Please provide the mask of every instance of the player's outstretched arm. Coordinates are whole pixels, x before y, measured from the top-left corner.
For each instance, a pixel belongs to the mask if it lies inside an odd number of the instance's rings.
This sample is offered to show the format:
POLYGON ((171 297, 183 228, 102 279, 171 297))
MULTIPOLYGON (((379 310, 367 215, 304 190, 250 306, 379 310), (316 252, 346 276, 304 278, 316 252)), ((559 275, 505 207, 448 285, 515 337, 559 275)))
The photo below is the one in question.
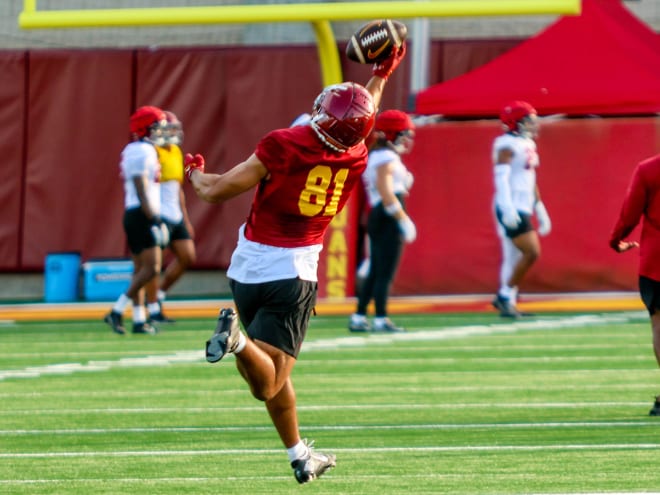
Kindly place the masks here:
POLYGON ((211 203, 215 203, 230 199, 252 188, 268 175, 267 169, 254 154, 225 173, 221 174, 209 174, 204 172, 205 161, 201 155, 192 156, 187 154, 185 158, 186 168, 186 175, 191 183, 195 192, 199 198, 211 203))
POLYGON ((394 52, 388 58, 381 62, 374 64, 372 70, 373 76, 367 83, 365 87, 371 93, 374 100, 375 107, 379 108, 383 90, 388 79, 397 68, 406 55, 406 42, 404 41, 400 48, 394 52))

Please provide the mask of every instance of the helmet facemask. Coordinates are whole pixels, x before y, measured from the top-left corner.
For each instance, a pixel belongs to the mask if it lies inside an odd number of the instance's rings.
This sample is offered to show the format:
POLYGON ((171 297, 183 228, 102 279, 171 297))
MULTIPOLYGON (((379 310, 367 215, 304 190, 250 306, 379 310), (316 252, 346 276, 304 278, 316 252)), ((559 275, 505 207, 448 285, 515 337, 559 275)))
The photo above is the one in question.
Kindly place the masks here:
POLYGON ((166 142, 166 145, 172 145, 181 146, 183 142, 184 135, 181 123, 178 118, 173 112, 169 111, 164 111, 166 117, 167 123, 164 130, 164 134, 166 142))
POLYGON ((523 137, 529 139, 533 139, 538 136, 539 125, 538 124, 538 118, 536 114, 531 114, 519 120, 517 124, 517 133, 523 137))
POLYGON ((168 144, 166 134, 167 124, 167 120, 161 120, 154 123, 148 127, 148 134, 144 139, 157 146, 161 147, 168 144))
POLYGON ((166 144, 171 145, 181 146, 183 142, 184 132, 183 134, 182 126, 180 122, 168 122, 165 129, 165 134, 166 144))
POLYGON ((393 141, 389 141, 392 148, 397 154, 401 155, 409 153, 412 149, 414 142, 414 138, 415 134, 414 130, 405 130, 398 133, 393 141))

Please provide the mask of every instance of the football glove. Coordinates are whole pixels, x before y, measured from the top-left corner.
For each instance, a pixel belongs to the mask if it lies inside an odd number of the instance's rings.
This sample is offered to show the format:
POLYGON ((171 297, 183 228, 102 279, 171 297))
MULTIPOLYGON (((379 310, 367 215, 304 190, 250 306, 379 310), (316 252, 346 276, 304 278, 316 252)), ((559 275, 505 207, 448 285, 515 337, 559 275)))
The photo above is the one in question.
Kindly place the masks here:
POLYGON ((372 70, 373 75, 387 80, 399 65, 405 56, 406 52, 406 45, 405 40, 401 47, 395 51, 386 59, 373 65, 372 70))
POLYGON ((162 248, 166 247, 169 243, 169 230, 166 224, 156 215, 152 220, 152 224, 150 228, 151 234, 156 244, 162 248))
POLYGON ((538 234, 542 236, 546 236, 551 232, 552 226, 550 218, 546 209, 544 205, 541 201, 537 201, 535 205, 535 213, 537 217, 538 223, 538 234))
POLYGON ((406 243, 411 243, 416 240, 417 235, 416 226, 409 217, 405 216, 398 220, 398 226, 401 232, 406 243))
POLYGON ((198 170, 203 173, 204 173, 205 162, 204 158, 201 154, 197 154, 193 155, 189 153, 186 153, 184 159, 184 169, 186 177, 190 182, 192 174, 194 170, 198 170))
POLYGON ((515 209, 511 208, 512 209, 501 210, 501 220, 505 227, 510 228, 508 229, 513 229, 517 228, 521 221, 521 219, 518 213, 515 209))

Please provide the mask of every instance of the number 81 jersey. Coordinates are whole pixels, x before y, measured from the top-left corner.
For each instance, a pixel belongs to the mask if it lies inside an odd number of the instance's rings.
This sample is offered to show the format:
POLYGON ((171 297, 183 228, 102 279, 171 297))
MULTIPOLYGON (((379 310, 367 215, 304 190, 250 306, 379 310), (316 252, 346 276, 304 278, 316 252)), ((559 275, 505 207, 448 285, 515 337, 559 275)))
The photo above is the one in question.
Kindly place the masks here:
POLYGON ((268 176, 258 185, 246 224, 245 235, 248 240, 272 246, 288 248, 322 244, 324 234, 331 220, 342 210, 355 186, 359 183, 367 162, 367 149, 363 142, 344 152, 334 151, 322 143, 309 125, 271 131, 258 143, 255 154, 269 172, 268 176))

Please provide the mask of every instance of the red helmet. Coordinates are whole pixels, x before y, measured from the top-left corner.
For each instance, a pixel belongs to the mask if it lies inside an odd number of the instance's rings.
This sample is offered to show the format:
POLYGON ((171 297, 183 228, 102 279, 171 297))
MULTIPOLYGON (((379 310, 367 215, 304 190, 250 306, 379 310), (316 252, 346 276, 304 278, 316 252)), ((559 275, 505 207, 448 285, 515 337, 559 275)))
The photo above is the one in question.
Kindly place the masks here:
POLYGON ((397 139, 400 133, 407 131, 415 131, 415 126, 409 115, 404 112, 397 110, 386 110, 379 114, 376 119, 375 126, 375 130, 382 132, 388 141, 393 142, 397 139))
POLYGON ((536 109, 530 104, 524 101, 514 101, 505 105, 500 112, 500 119, 509 131, 516 132, 519 130, 518 125, 524 118, 537 115, 536 109))
POLYGON ((154 106, 144 106, 139 108, 131 115, 130 119, 129 128, 131 133, 141 139, 150 136, 155 127, 164 127, 166 124, 166 115, 162 110, 154 106))
POLYGON ((166 117, 167 122, 165 135, 166 143, 169 144, 176 145, 178 146, 182 144, 184 135, 182 127, 182 124, 176 115, 173 112, 165 110, 164 113, 166 117))
POLYGON ((168 124, 176 124, 181 125, 181 124, 178 118, 174 113, 170 111, 164 110, 163 113, 165 114, 168 124))
POLYGON ((337 151, 344 151, 362 142, 369 134, 373 127, 375 119, 375 107, 371 93, 362 86, 352 81, 326 87, 316 99, 313 108, 311 124, 319 138, 328 146, 337 151))

